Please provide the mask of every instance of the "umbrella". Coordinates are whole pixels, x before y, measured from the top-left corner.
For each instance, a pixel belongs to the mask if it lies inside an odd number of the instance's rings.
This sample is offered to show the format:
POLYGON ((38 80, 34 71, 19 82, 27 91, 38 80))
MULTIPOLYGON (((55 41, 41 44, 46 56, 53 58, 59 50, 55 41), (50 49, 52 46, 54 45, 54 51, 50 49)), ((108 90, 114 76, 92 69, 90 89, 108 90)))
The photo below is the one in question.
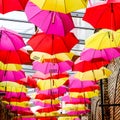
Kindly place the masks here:
POLYGON ((38 116, 37 120, 57 120, 57 118, 55 117, 43 117, 39 118, 38 116))
MULTIPOLYGON (((73 67, 73 71, 77 71, 84 72, 90 70, 99 69, 101 67, 106 65, 110 63, 110 62, 103 59, 93 59, 90 61, 80 60, 81 58, 80 56, 74 63, 73 67)), ((91 56, 90 52, 89 55, 90 56, 91 56)))
POLYGON ((120 45, 120 33, 118 33, 114 31, 106 29, 103 29, 98 32, 92 35, 87 39, 86 39, 85 43, 85 47, 87 48, 91 48, 99 50, 108 48, 119 47, 120 45))
POLYGON ((120 10, 120 1, 118 0, 109 0, 105 1, 102 1, 86 9, 86 11, 83 17, 83 20, 87 21, 89 23, 95 28, 105 28, 109 29, 116 30, 120 28, 120 22, 119 24, 120 19, 119 15, 120 13, 119 8, 120 10))
POLYGON ((74 54, 70 52, 66 53, 60 53, 51 55, 47 53, 34 51, 35 52, 32 52, 30 56, 32 60, 35 60, 41 62, 57 62, 71 60, 73 58, 74 54))
MULTIPOLYGON (((47 109, 48 108, 45 109, 44 108, 42 113, 40 109, 40 113, 39 111, 34 113, 36 114, 35 115, 39 117, 40 116, 45 117, 43 116, 48 117, 59 116, 59 112, 55 110, 57 110, 57 108, 53 109, 55 108, 49 108, 47 109), (44 113, 44 109, 45 111, 44 113), (55 111, 52 111, 53 110, 55 111), (50 112, 47 112, 48 111, 50 112)), ((44 119, 43 118, 43 120, 44 120, 44 119)), ((46 120, 46 119, 45 118, 45 120, 46 120)))
MULTIPOLYGON (((58 120, 74 120, 79 117, 71 116, 65 116, 63 117, 58 117, 58 120)), ((80 120, 80 119, 79 118, 79 120, 80 120)))
POLYGON ((19 64, 9 64, 11 63, 7 64, 4 64, 4 63, 0 61, 0 70, 3 70, 8 71, 6 70, 11 71, 18 71, 22 69, 22 66, 19 64))
POLYGON ((81 104, 79 103, 84 104, 90 104, 91 103, 89 99, 87 98, 77 98, 71 97, 67 95, 62 97, 62 101, 63 101, 67 104, 79 104, 77 103, 81 104))
POLYGON ((19 10, 24 10, 25 7, 28 0, 0 0, 0 13, 4 14, 8 12, 19 10))
POLYGON ((79 42, 79 41, 72 32, 70 32, 65 36, 61 36, 49 34, 42 33, 38 33, 32 36, 27 43, 32 47, 34 51, 45 52, 52 55, 54 54, 66 52, 70 52, 71 48, 79 42))
POLYGON ((39 9, 36 5, 31 2, 28 2, 25 9, 25 12, 29 21, 33 23, 37 26, 44 32, 48 34, 54 34, 62 36, 65 36, 68 32, 74 28, 74 26, 71 15, 69 14, 65 14, 51 11, 43 10, 39 9))
POLYGON ((68 1, 64 0, 62 1, 56 0, 58 1, 54 0, 51 2, 51 0, 46 0, 48 1, 44 0, 41 0, 43 1, 39 2, 36 0, 29 0, 38 6, 40 8, 46 10, 55 11, 64 13, 68 13, 84 8, 88 7, 87 6, 88 1, 86 0, 87 1, 83 0, 79 0, 73 1, 75 0, 68 1))
POLYGON ((25 44, 22 37, 17 33, 8 29, 7 29, 3 27, 1 27, 0 30, 0 50, 17 50, 23 47, 25 47, 25 44))
POLYGON ((14 81, 15 82, 20 79, 25 78, 25 74, 22 70, 16 71, 8 71, 0 70, 0 81, 14 81))
MULTIPOLYGON (((35 118, 31 117, 33 118, 27 117, 29 118, 25 117, 26 118, 22 117, 24 118, 21 117, 19 118, 13 118, 13 120, 40 120, 35 118)), ((42 120, 42 119, 41 118, 41 120, 42 120)))
POLYGON ((55 63, 50 62, 46 62, 42 63, 37 61, 34 61, 33 64, 33 69, 36 70, 37 70, 45 74, 52 73, 50 74, 55 73, 59 73, 57 74, 61 73, 65 72, 65 71, 73 69, 72 68, 73 62, 71 61, 66 61, 55 63))
POLYGON ((118 57, 120 57, 120 48, 116 48, 118 47, 114 48, 108 48, 100 50, 98 50, 90 48, 83 50, 80 55, 80 59, 82 60, 91 61, 93 59, 100 60, 101 58, 105 60, 110 61, 118 57))
POLYGON ((37 82, 37 85, 40 90, 46 90, 59 87, 63 85, 68 81, 68 77, 63 77, 65 78, 56 79, 52 79, 54 80, 50 79, 43 80, 39 79, 37 82))
POLYGON ((5 64, 10 63, 19 64, 30 63, 31 62, 30 57, 27 51, 23 49, 20 49, 15 51, 7 50, 0 50, 0 56, 3 56, 1 57, 0 57, 0 61, 1 61, 5 64))
POLYGON ((76 78, 80 79, 82 81, 86 80, 90 80, 94 81, 99 80, 104 78, 108 78, 111 74, 112 72, 108 69, 104 67, 101 67, 100 69, 85 71, 87 72, 78 72, 73 76, 76 78))

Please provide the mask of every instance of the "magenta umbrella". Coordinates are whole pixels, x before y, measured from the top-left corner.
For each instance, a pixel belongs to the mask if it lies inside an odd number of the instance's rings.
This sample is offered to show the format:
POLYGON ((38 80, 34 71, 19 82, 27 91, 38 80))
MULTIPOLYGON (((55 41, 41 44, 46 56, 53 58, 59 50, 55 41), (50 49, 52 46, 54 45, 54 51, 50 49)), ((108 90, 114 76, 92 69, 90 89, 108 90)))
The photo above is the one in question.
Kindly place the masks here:
POLYGON ((25 44, 22 37, 17 33, 11 30, 1 27, 0 30, 0 50, 17 50, 23 47, 25 47, 25 44))
POLYGON ((73 62, 71 61, 66 61, 57 63, 47 62, 42 63, 37 61, 34 61, 33 64, 33 69, 36 70, 37 70, 45 74, 52 73, 61 73, 66 71, 72 69, 73 62))
POLYGON ((108 48, 100 50, 98 50, 90 48, 83 50, 81 54, 80 55, 80 59, 82 60, 91 61, 93 59, 101 59, 101 58, 106 60, 111 61, 111 60, 116 58, 119 57, 120 57, 120 48, 116 48, 118 47, 114 48, 108 48))
POLYGON ((62 101, 63 101, 67 104, 80 104, 81 103, 82 104, 87 103, 85 104, 90 104, 91 103, 89 99, 87 98, 74 98, 67 95, 62 97, 62 101))
POLYGON ((55 12, 45 10, 41 10, 41 9, 31 2, 28 2, 25 9, 25 12, 27 16, 29 21, 33 23, 37 26, 44 32, 48 34, 55 34, 63 36, 67 34, 65 33, 67 33, 74 28, 74 26, 71 15, 70 14, 66 14, 55 12))
POLYGON ((0 70, 0 81, 10 81, 15 82, 20 79, 25 78, 25 74, 22 70, 18 71, 6 71, 0 70))

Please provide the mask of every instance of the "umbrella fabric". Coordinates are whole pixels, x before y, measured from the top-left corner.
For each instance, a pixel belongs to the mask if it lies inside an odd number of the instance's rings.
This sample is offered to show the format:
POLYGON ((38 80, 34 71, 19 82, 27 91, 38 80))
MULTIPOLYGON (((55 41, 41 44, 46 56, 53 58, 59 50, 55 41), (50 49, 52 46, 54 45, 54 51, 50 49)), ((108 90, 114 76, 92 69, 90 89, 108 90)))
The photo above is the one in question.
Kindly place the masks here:
POLYGON ((78 10, 84 8, 88 7, 87 6, 88 1, 86 0, 87 1, 82 0, 78 0, 74 1, 75 0, 68 1, 64 0, 62 1, 56 0, 58 1, 54 0, 52 2, 49 0, 45 1, 47 0, 41 0, 41 2, 39 2, 36 0, 29 0, 38 6, 40 8, 44 10, 57 11, 57 12, 68 13, 78 10))
POLYGON ((104 67, 101 67, 100 69, 85 71, 87 72, 78 72, 73 76, 76 78, 82 80, 80 81, 89 80, 95 81, 98 80, 105 78, 108 78, 112 73, 110 70, 104 67))
POLYGON ((89 81, 91 80, 86 81, 88 80, 82 81, 80 79, 76 78, 73 76, 72 75, 69 79, 68 91, 72 92, 76 91, 77 92, 81 92, 94 91, 95 89, 99 89, 99 85, 96 85, 98 84, 94 81, 89 81))
POLYGON ((77 103, 81 104, 79 103, 83 104, 85 103, 86 104, 90 104, 91 103, 89 99, 87 98, 77 98, 71 97, 67 95, 62 97, 62 101, 63 101, 67 104, 79 104, 77 103))
POLYGON ((0 13, 4 14, 8 12, 19 10, 24 10, 25 7, 28 0, 3 0, 5 1, 1 0, 0 1, 0 13))
POLYGON ((25 44, 22 37, 17 33, 8 29, 1 27, 0 30, 0 50, 17 50, 23 48, 21 47, 25 47, 25 44))
POLYGON ((83 50, 80 55, 80 59, 82 60, 91 61, 93 59, 100 60, 101 58, 105 60, 110 61, 118 57, 120 57, 120 48, 115 47, 117 48, 110 48, 99 50, 94 49, 90 48, 83 50))
POLYGON ((25 118, 19 117, 21 118, 13 118, 13 120, 39 120, 35 118, 29 118, 31 117, 25 118))
POLYGON ((85 43, 85 47, 87 48, 91 48, 99 50, 108 48, 119 47, 120 45, 120 33, 118 33, 114 31, 106 29, 103 29, 98 32, 92 35, 87 39, 86 39, 85 43))
POLYGON ((21 85, 15 82, 5 81, 1 82, 0 83, 0 89, 1 91, 12 92, 16 92, 17 93, 22 92, 26 93, 27 92, 27 88, 23 85, 21 85))
POLYGON ((4 63, 0 61, 0 70, 7 71, 7 70, 10 71, 18 71, 22 69, 22 66, 19 64, 14 64, 8 63, 10 64, 4 64, 4 63))
POLYGON ((11 81, 15 82, 20 79, 25 78, 25 74, 22 70, 16 71, 8 71, 0 70, 0 81, 11 81))
MULTIPOLYGON (((58 120, 74 120, 79 117, 71 116, 65 116, 63 117, 58 117, 58 120)), ((80 120, 80 119, 79 118, 79 120, 80 120)))
POLYGON ((65 114, 69 115, 75 115, 86 114, 91 111, 90 110, 90 109, 86 109, 86 110, 74 111, 70 111, 65 114))
POLYGON ((32 60, 35 60, 41 62, 57 62, 71 60, 73 58, 74 54, 70 52, 66 53, 60 53, 52 55, 51 55, 47 53, 34 51, 35 52, 32 52, 30 56, 32 60))
POLYGON ((66 61, 57 63, 47 62, 42 63, 37 61, 34 61, 33 64, 33 69, 36 70, 37 70, 45 74, 52 73, 50 74, 55 73, 59 73, 57 74, 61 73, 65 72, 65 71, 73 69, 72 68, 73 62, 71 61, 66 61))
POLYGON ((67 33, 67 35, 65 36, 60 36, 56 35, 46 34, 42 32, 43 33, 37 33, 31 37, 27 43, 32 47, 34 51, 45 52, 52 55, 54 54, 66 52, 70 52, 71 48, 79 42, 79 41, 72 32, 67 33))
POLYGON ((105 28, 109 29, 116 30, 120 28, 120 22, 119 24, 120 19, 119 15, 120 13, 119 8, 120 10, 120 1, 118 0, 106 0, 108 1, 103 1, 99 2, 96 4, 86 9, 86 11, 83 17, 83 20, 87 21, 89 23, 95 28, 105 28))
POLYGON ((68 81, 68 77, 64 77, 66 78, 55 79, 51 80, 52 79, 48 79, 44 80, 44 81, 39 79, 37 82, 37 85, 40 90, 46 90, 59 87, 66 83, 68 81))
MULTIPOLYGON (((79 57, 74 63, 73 67, 73 71, 76 71, 85 72, 89 70, 92 70, 99 69, 99 68, 104 66, 110 63, 110 62, 103 59, 93 59, 90 61, 80 60, 81 57, 79 57)), ((88 55, 91 56, 91 55, 92 54, 88 55)))
POLYGON ((74 26, 71 15, 70 14, 66 14, 55 12, 44 10, 38 9, 40 8, 31 2, 28 2, 25 9, 25 12, 29 21, 33 23, 37 26, 44 32, 48 34, 54 34, 62 36, 65 36, 68 32, 74 28, 74 26))
POLYGON ((57 120, 57 118, 55 117, 43 117, 39 118, 38 116, 37 120, 57 120))
POLYGON ((11 63, 18 64, 30 63, 31 62, 30 57, 27 51, 23 49, 20 49, 15 51, 7 50, 0 50, 0 56, 3 56, 1 57, 0 57, 0 61, 1 61, 5 64, 11 63))

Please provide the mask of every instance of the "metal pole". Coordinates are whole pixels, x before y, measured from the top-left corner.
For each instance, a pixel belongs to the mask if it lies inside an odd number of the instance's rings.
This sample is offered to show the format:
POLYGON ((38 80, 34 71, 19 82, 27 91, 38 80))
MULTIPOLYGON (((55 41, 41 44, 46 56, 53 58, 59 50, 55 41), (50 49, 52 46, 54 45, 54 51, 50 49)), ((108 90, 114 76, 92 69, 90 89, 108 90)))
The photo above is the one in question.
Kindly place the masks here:
MULTIPOLYGON (((101 104, 103 105, 104 104, 103 91, 103 87, 102 78, 100 81, 100 86, 101 98, 101 104)), ((101 106, 102 119, 103 120, 104 120, 104 106, 101 106)))

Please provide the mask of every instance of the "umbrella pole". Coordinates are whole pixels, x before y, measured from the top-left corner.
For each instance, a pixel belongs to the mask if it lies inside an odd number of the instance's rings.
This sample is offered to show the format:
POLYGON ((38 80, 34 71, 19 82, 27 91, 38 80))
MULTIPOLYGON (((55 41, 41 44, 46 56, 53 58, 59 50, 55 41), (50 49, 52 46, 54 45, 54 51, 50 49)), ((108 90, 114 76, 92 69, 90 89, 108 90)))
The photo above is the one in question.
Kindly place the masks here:
POLYGON ((100 81, 100 86, 101 98, 101 110, 102 116, 102 120, 104 120, 104 108, 103 103, 104 105, 103 92, 103 87, 102 78, 100 81))

